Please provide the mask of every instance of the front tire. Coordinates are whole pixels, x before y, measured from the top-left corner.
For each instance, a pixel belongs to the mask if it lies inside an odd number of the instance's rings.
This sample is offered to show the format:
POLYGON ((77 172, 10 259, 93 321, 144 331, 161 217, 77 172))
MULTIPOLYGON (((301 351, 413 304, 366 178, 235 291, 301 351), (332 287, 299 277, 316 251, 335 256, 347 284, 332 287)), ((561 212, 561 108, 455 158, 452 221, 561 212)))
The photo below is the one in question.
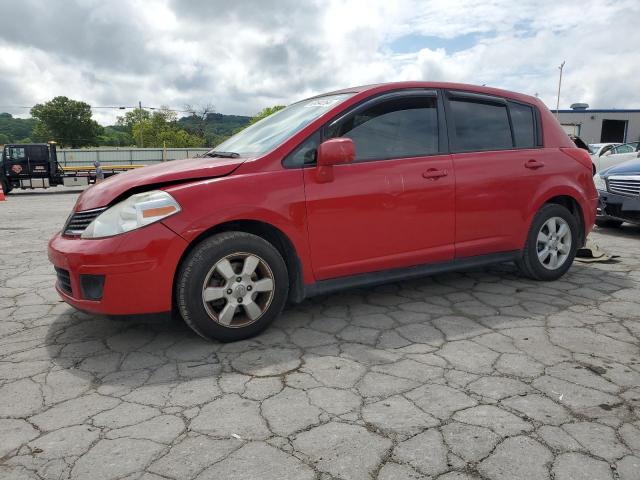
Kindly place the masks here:
POLYGON ((528 277, 537 280, 550 281, 555 280, 563 276, 571 266, 576 255, 578 244, 578 223, 576 219, 568 209, 561 205, 555 204, 546 204, 538 212, 533 219, 521 258, 517 264, 523 274, 528 277))
POLYGON ((274 246, 259 236, 243 232, 225 232, 202 241, 186 257, 179 268, 176 285, 176 302, 181 315, 187 324, 200 336, 225 342, 237 341, 251 337, 261 332, 280 314, 286 303, 289 287, 288 274, 285 261, 274 246))

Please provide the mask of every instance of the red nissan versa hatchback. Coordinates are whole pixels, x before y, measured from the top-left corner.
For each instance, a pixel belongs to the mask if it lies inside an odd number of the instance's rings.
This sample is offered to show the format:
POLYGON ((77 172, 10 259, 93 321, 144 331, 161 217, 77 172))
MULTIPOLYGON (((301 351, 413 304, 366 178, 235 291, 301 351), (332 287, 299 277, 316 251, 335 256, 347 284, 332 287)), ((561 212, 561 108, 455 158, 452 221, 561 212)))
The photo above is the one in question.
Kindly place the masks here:
POLYGON ((252 125, 201 157, 155 165, 115 176, 84 191, 61 232, 49 242, 49 257, 57 272, 57 290, 66 302, 84 311, 114 315, 159 312, 177 308, 187 324, 203 337, 228 341, 247 338, 263 330, 280 314, 287 301, 298 302, 311 295, 499 262, 515 261, 525 276, 540 280, 554 280, 565 274, 594 223, 597 199, 588 152, 576 148, 548 109, 537 98, 491 88, 446 83, 410 82, 351 88, 300 101, 252 125))

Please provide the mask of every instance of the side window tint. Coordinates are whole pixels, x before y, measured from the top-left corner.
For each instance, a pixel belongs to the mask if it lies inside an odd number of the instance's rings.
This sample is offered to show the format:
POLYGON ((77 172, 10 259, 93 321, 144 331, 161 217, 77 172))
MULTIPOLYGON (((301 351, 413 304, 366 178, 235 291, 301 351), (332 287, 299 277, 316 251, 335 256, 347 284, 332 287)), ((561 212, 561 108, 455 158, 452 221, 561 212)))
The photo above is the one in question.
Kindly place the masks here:
POLYGON ((488 103, 454 98, 449 101, 453 119, 455 138, 455 150, 462 151, 502 150, 513 148, 511 133, 506 105, 488 103))
POLYGON ((28 148, 28 153, 30 160, 40 162, 45 160, 46 158, 45 147, 39 146, 31 146, 29 147, 28 148))
POLYGON ((533 108, 526 105, 514 102, 509 102, 510 113, 513 127, 516 148, 534 148, 536 144, 535 131, 535 120, 533 108))
POLYGON ((319 144, 320 135, 317 131, 307 139, 286 157, 283 163, 285 167, 302 167, 300 166, 315 164, 316 158, 317 148, 319 144))
POLYGON ((426 97, 407 97, 394 99, 382 102, 347 118, 343 121, 329 127, 327 138, 342 137, 351 138, 355 144, 356 156, 356 161, 378 160, 428 155, 438 153, 438 135, 437 98, 426 97))

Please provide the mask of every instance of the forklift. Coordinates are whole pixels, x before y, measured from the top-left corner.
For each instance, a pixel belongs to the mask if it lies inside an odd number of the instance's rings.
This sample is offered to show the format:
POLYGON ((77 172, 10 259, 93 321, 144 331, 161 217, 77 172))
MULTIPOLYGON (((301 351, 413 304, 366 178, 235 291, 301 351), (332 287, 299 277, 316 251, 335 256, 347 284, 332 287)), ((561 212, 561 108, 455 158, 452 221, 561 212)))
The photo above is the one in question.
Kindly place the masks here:
MULTIPOLYGON (((61 185, 67 187, 85 186, 95 183, 98 176, 96 170, 100 166, 77 166, 63 167, 57 162, 56 145, 55 141, 50 143, 26 144, 5 144, 0 161, 0 185, 6 195, 15 188, 26 189, 47 188, 61 185)), ((144 165, 115 165, 105 168, 101 168, 105 178, 127 170, 141 167, 144 165)))

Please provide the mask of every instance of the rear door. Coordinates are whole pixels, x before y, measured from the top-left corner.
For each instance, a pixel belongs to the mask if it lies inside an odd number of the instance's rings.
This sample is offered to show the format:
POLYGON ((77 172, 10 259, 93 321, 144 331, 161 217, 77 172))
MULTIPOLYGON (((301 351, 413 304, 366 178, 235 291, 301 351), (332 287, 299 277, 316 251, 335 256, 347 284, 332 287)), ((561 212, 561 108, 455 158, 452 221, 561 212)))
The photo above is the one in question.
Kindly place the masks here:
MULTIPOLYGON (((322 138, 345 137, 353 139, 357 156, 353 163, 334 166, 334 180, 327 183, 318 182, 313 168, 304 168, 308 228, 314 273, 318 280, 453 259, 454 225, 454 176, 450 157, 446 152, 445 128, 439 129, 439 122, 443 121, 443 108, 435 91, 412 91, 388 94, 359 106, 332 122, 325 128, 322 138)), ((307 152, 294 152, 293 157, 311 158, 307 152)))
POLYGON ((457 91, 448 91, 446 109, 450 145, 456 177, 456 258, 516 250, 521 248, 528 229, 528 207, 540 183, 547 176, 554 174, 553 152, 541 148, 541 138, 537 111, 533 106, 506 100, 502 98, 457 91))

